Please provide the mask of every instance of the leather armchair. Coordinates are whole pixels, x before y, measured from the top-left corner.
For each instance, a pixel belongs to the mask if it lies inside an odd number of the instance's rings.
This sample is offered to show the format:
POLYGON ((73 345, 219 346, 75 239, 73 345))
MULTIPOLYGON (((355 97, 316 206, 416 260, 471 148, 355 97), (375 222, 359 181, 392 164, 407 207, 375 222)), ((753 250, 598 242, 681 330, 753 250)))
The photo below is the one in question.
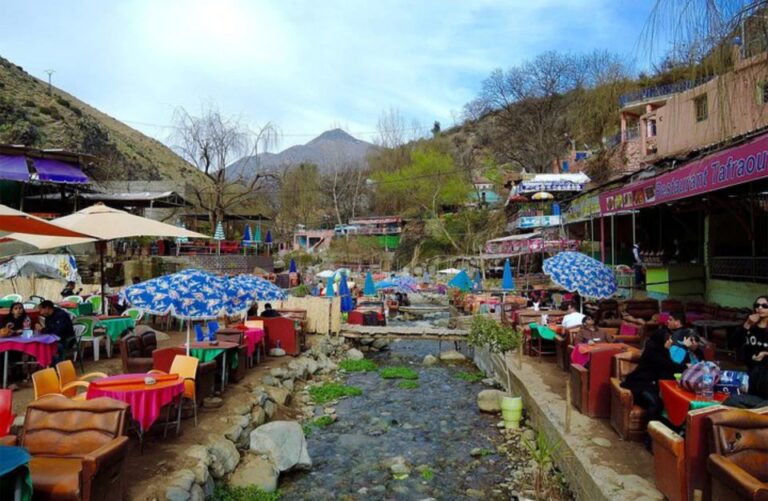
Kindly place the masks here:
POLYGON ((599 300, 594 308, 587 308, 589 312, 593 314, 596 325, 600 326, 611 327, 617 326, 620 321, 619 306, 618 301, 611 299, 599 300))
POLYGON ((614 346, 597 349, 591 352, 590 357, 589 367, 587 368, 579 364, 570 364, 570 374, 572 389, 572 403, 582 414, 592 417, 608 417, 611 412, 610 387, 610 379, 613 368, 612 361, 613 356, 629 348, 625 345, 618 343, 614 346))
MULTIPOLYGON (((215 360, 198 364, 197 372, 195 380, 196 388, 196 396, 198 405, 202 404, 203 399, 214 395, 215 384, 218 379, 216 376, 217 368, 217 364, 215 360)), ((186 350, 181 347, 168 347, 155 350, 152 355, 153 361, 153 369, 161 371, 165 373, 170 373, 172 363, 176 355, 186 355, 186 350)))
POLYGON ((123 373, 144 373, 153 369, 153 360, 150 356, 146 358, 143 354, 143 349, 141 341, 139 337, 133 334, 129 334, 122 338, 119 342, 123 373))
POLYGON ((640 352, 635 350, 629 350, 615 356, 613 360, 614 366, 613 376, 610 380, 610 417, 611 425, 622 440, 641 441, 646 433, 647 418, 645 410, 634 403, 633 396, 630 390, 622 388, 621 384, 629 373, 636 368, 640 358, 640 352))
POLYGON ((555 340, 556 362, 558 367, 567 373, 570 369, 570 358, 574 343, 574 339, 580 329, 579 327, 576 328, 568 329, 563 332, 556 335, 555 340))
POLYGON ((295 327, 295 320, 284 317, 249 317, 249 320, 262 320, 264 324, 266 338, 267 350, 275 349, 279 342, 282 349, 288 354, 294 356, 299 356, 301 343, 299 338, 299 334, 295 327))
POLYGON ((217 340, 225 342, 232 342, 238 344, 238 364, 237 368, 229 367, 229 379, 234 382, 238 382, 244 378, 247 365, 247 346, 244 341, 244 336, 242 333, 238 334, 216 333, 217 340))
POLYGON ((669 313, 678 312, 684 312, 684 305, 680 300, 676 299, 666 299, 661 301, 661 306, 659 311, 669 313))
POLYGON ((137 334, 137 335, 141 341, 142 353, 143 357, 151 358, 154 351, 157 347, 157 340, 156 335, 154 331, 148 330, 137 334))
POLYGON ((641 319, 647 322, 651 320, 654 316, 659 313, 659 304, 657 300, 651 299, 633 299, 627 301, 625 307, 625 314, 635 319, 641 319))
POLYGON ((710 448, 712 452, 707 460, 707 469, 711 475, 712 499, 734 500, 738 499, 768 501, 768 416, 740 410, 728 410, 708 417, 712 427, 710 438, 710 448))
MULTIPOLYGON (((35 500, 76 500, 89 501, 122 499, 124 489, 122 472, 124 459, 128 448, 128 439, 125 435, 128 404, 113 399, 102 398, 86 401, 75 401, 56 395, 48 395, 30 403, 27 408, 24 426, 19 444, 31 453, 30 467, 35 500)), ((10 445, 10 439, 5 444, 10 445)))

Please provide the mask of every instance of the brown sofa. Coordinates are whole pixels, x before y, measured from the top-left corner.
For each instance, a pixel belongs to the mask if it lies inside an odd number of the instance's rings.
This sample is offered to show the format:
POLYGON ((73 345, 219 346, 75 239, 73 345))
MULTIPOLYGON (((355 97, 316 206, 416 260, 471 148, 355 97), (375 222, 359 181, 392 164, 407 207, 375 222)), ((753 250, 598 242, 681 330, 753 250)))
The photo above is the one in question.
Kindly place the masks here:
POLYGON ((630 348, 625 345, 617 343, 613 346, 594 350, 590 355, 589 367, 587 368, 579 364, 570 364, 570 374, 573 396, 572 404, 583 414, 592 417, 608 417, 611 411, 610 388, 610 379, 612 371, 612 357, 630 348))
POLYGON ((151 354, 147 356, 144 355, 145 351, 140 338, 134 334, 129 334, 124 337, 119 342, 123 373, 144 373, 153 369, 153 360, 151 354))
MULTIPOLYGON (((123 499, 123 463, 128 447, 128 439, 125 435, 128 404, 108 398, 102 398, 86 401, 71 400, 60 395, 47 395, 29 404, 19 445, 27 449, 31 455, 30 468, 35 500, 67 501, 71 500, 94 501, 123 499)), ((15 437, 4 437, 2 444, 14 446, 15 437)))
POLYGON ((636 368, 640 358, 640 351, 631 350, 618 354, 613 359, 614 367, 613 376, 610 381, 610 418, 611 424, 622 440, 641 441, 646 433, 647 418, 645 410, 634 403, 631 391, 622 388, 621 384, 629 373, 636 368))
POLYGON ((616 327, 620 321, 619 306, 618 300, 610 299, 605 299, 597 302, 594 306, 586 305, 587 312, 593 315, 596 325, 607 327, 616 327))
POLYGON ((707 468, 711 476, 711 491, 713 500, 768 500, 768 416, 741 410, 730 410, 712 415, 707 419, 711 422, 710 448, 712 452, 707 460, 707 468))

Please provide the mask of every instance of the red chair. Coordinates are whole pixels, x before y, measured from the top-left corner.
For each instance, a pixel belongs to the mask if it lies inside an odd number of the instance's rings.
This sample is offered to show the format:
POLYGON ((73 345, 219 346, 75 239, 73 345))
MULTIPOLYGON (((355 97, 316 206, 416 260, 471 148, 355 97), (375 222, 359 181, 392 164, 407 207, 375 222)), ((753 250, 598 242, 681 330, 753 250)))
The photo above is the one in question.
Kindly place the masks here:
POLYGON ((295 320, 284 317, 253 317, 248 320, 263 320, 266 338, 267 350, 279 347, 283 349, 288 354, 294 356, 299 356, 301 347, 299 334, 295 326, 295 320))
POLYGON ((347 323, 351 325, 363 325, 363 319, 364 321, 363 313, 354 309, 353 311, 349 312, 348 316, 347 323))
POLYGON ((16 415, 12 414, 12 405, 13 399, 12 394, 12 390, 8 389, 0 389, 0 437, 8 435, 16 415))
POLYGON ((608 418, 611 414, 611 390, 610 379, 613 368, 613 356, 631 348, 626 345, 617 343, 613 346, 597 349, 591 352, 589 367, 587 368, 579 364, 571 363, 570 368, 570 376, 573 390, 572 403, 582 414, 591 417, 608 418))

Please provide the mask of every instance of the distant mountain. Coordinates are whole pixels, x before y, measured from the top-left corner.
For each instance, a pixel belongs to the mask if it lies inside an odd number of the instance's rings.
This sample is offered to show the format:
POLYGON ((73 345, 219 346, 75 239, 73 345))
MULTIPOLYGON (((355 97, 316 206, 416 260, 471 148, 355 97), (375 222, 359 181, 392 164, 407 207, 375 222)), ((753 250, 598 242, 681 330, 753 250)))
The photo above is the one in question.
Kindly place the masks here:
POLYGON ((247 177, 258 170, 273 170, 303 163, 317 164, 321 172, 327 172, 338 166, 365 166, 367 161, 367 154, 377 146, 358 139, 338 128, 324 132, 304 145, 292 146, 277 154, 267 153, 242 158, 230 165, 227 169, 227 176, 232 179, 239 177, 247 177))

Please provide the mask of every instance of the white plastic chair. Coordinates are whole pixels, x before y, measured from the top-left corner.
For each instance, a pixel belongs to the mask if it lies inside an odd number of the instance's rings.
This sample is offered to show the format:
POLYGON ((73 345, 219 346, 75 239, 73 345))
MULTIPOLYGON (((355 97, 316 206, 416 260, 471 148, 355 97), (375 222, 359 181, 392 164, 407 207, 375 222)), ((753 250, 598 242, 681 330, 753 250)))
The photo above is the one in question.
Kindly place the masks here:
POLYGON ((23 297, 19 294, 8 294, 1 298, 4 301, 12 300, 14 302, 21 302, 23 301, 23 297))
POLYGON ((63 298, 63 302, 68 302, 73 303, 80 304, 83 302, 83 298, 81 296, 77 295, 73 295, 63 298))
POLYGON ((37 308, 38 306, 38 304, 33 302, 24 302, 23 305, 25 311, 33 310, 37 308))
POLYGON ((127 308, 122 314, 122 316, 126 316, 131 317, 136 324, 142 319, 144 314, 143 310, 136 308, 127 308))

